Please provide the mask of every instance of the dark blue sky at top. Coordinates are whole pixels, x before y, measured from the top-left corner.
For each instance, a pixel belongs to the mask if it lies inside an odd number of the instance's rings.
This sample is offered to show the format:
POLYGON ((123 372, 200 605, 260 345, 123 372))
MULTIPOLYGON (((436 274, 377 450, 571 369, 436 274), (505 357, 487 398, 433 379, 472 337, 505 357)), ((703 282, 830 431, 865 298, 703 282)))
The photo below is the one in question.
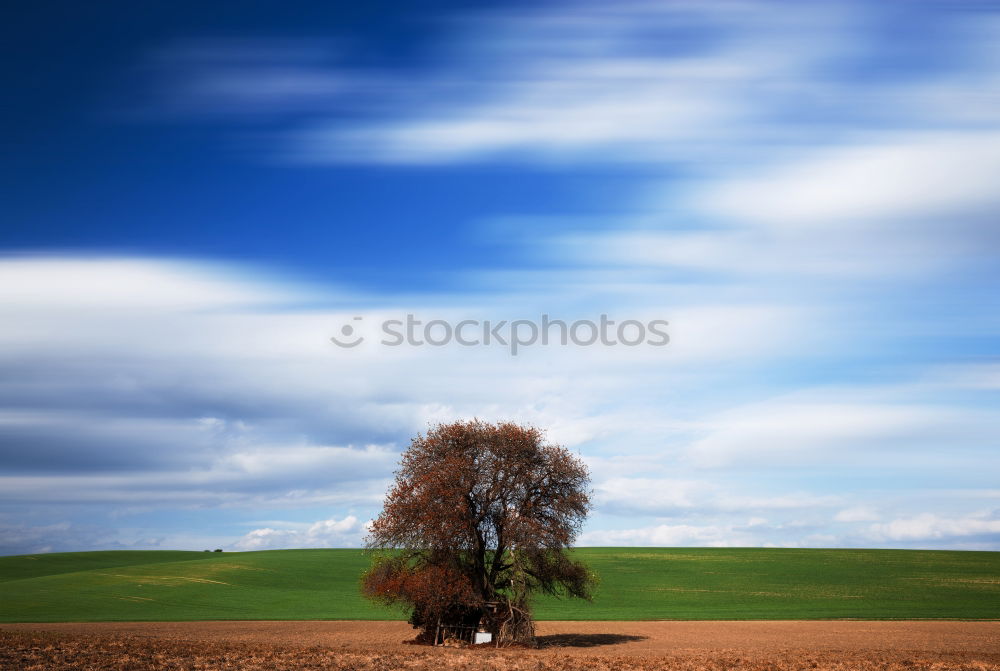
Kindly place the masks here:
POLYGON ((240 130, 210 119, 150 124, 118 113, 149 86, 130 73, 149 51, 176 40, 204 38, 335 39, 347 43, 344 66, 404 70, 424 67, 445 24, 432 18, 468 9, 476 3, 318 3, 290 6, 285 3, 42 3, 27 3, 8 10, 3 26, 5 102, 3 106, 3 219, 0 246, 5 253, 79 252, 208 257, 263 263, 305 278, 347 282, 375 290, 402 287, 419 290, 457 281, 454 271, 472 268, 508 267, 519 262, 516 252, 476 234, 472 224, 489 216, 593 213, 599 210, 599 197, 616 188, 615 174, 592 167, 569 173, 522 165, 417 167, 340 165, 316 167, 274 162, 239 150, 240 130))
MULTIPOLYGON (((192 3, 142 2, 61 3, 39 2, 9 8, 2 26, 4 101, 0 114, 3 130, 1 251, 8 253, 78 252, 204 257, 257 262, 306 278, 352 283, 367 289, 429 289, 461 283, 461 270, 517 267, 532 261, 516 247, 477 233, 477 224, 501 216, 558 216, 619 214, 605 209, 641 181, 642 169, 593 163, 555 170, 527 162, 494 162, 435 166, 298 165, 273 161, 241 146, 248 134, 268 131, 267 124, 231 124, 219 119, 190 119, 151 123, 120 112, 147 97, 149 85, 135 69, 153 49, 185 39, 327 39, 345 45, 339 66, 406 72, 434 66, 451 24, 441 19, 485 8, 482 3, 466 2, 192 3)), ((947 65, 947 56, 923 49, 927 32, 934 30, 934 14, 912 10, 931 3, 888 5, 869 30, 885 32, 888 48, 877 55, 877 68, 864 53, 839 65, 846 77, 860 81, 947 65)), ((710 37, 692 30, 651 43, 691 49, 710 37)))

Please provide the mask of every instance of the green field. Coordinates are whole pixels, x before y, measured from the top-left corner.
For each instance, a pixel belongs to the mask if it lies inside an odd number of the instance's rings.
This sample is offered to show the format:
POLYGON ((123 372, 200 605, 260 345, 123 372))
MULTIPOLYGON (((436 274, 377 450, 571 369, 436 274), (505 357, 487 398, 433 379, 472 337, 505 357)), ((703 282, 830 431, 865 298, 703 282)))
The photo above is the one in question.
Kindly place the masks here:
MULTIPOLYGON (((597 572, 602 579, 594 603, 546 598, 537 601, 538 619, 563 620, 722 619, 818 619, 841 618, 880 619, 1000 619, 1000 552, 675 548, 585 548, 574 551, 597 572)), ((322 549, 227 553, 177 552, 96 552, 0 557, 0 621, 150 621, 232 619, 402 619, 400 612, 372 606, 358 595, 358 577, 369 561, 359 550, 322 549)))

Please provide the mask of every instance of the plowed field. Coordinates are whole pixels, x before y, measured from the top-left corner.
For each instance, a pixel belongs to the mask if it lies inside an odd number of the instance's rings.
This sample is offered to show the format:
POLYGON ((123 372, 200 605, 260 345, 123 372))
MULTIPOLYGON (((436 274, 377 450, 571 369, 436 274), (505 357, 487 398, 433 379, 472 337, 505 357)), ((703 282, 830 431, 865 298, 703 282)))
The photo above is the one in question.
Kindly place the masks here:
POLYGON ((700 622, 540 622, 538 649, 499 650, 482 646, 471 649, 430 648, 405 644, 414 631, 401 622, 318 621, 314 622, 217 622, 7 624, 0 626, 0 668, 32 670, 65 669, 230 669, 234 670, 295 669, 454 671, 469 669, 529 669, 569 671, 647 669, 675 669, 687 671, 825 669, 871 671, 986 669, 1000 671, 1000 622, 772 621, 700 622))

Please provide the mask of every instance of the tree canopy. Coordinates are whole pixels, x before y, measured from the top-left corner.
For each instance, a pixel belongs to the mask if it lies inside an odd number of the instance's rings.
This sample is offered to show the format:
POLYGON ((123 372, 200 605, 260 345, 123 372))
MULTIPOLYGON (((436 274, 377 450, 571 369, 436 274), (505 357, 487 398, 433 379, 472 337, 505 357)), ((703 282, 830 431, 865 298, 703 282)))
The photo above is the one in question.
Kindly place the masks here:
POLYGON ((580 530, 590 507, 589 474, 585 465, 565 448, 547 443, 540 429, 507 422, 493 424, 474 420, 438 425, 412 440, 385 500, 383 510, 371 526, 366 546, 376 554, 372 566, 362 580, 363 593, 376 601, 404 606, 412 611, 410 622, 423 631, 422 638, 436 641, 438 624, 473 626, 484 621, 500 642, 523 641, 534 636, 528 598, 537 592, 589 599, 595 578, 583 563, 573 560, 567 552, 580 530))

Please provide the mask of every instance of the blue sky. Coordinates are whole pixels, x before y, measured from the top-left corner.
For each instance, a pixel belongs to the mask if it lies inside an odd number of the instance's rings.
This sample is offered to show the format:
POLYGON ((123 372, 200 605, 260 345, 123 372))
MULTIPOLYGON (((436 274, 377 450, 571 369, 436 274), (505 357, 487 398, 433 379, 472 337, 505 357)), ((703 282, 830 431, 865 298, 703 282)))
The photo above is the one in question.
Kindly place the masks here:
POLYGON ((581 545, 748 545, 1000 549, 998 226, 1000 162, 1000 4, 990 2, 716 2, 604 3, 321 3, 292 11, 278 3, 41 5, 19 8, 4 26, 3 186, 0 195, 0 553, 123 548, 247 549, 358 545, 410 437, 435 422, 474 417, 532 422, 586 459, 593 473, 595 508, 581 545), (669 320, 669 346, 531 346, 513 356, 501 346, 380 347, 376 325, 408 314, 427 320, 627 320, 669 320), (346 324, 357 325, 366 342, 345 350, 329 341, 346 324))

